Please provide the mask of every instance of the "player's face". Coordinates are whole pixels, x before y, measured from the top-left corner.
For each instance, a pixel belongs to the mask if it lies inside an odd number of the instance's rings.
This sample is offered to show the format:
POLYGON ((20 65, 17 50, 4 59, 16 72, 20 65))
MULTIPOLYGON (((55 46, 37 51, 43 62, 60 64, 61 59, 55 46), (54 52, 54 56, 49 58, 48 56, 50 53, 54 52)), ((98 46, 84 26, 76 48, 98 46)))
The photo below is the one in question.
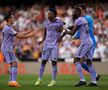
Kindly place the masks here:
POLYGON ((77 20, 78 15, 77 17, 77 12, 74 8, 72 16, 74 21, 76 18, 77 20))
POLYGON ((51 20, 55 18, 55 16, 53 12, 49 11, 48 12, 48 19, 51 20))

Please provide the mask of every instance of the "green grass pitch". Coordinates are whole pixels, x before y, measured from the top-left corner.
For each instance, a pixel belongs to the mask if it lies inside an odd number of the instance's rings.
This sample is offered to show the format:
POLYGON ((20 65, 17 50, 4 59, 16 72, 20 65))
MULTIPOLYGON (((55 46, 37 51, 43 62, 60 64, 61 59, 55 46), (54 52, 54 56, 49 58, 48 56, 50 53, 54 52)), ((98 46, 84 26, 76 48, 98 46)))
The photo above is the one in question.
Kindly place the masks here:
MULTIPOLYGON (((97 87, 90 87, 86 86, 78 87, 74 87, 75 84, 79 81, 79 77, 76 75, 58 75, 57 78, 57 82, 55 86, 51 87, 47 87, 47 85, 50 81, 51 79, 51 75, 44 75, 43 77, 43 81, 40 86, 35 86, 34 84, 37 79, 37 75, 18 75, 18 81, 21 85, 23 87, 19 88, 16 88, 7 86, 8 76, 9 75, 0 75, 0 90, 108 90, 108 75, 102 75, 101 79, 99 80, 98 85, 97 87)), ((90 78, 89 76, 85 76, 86 79, 88 83, 90 82, 90 78)))

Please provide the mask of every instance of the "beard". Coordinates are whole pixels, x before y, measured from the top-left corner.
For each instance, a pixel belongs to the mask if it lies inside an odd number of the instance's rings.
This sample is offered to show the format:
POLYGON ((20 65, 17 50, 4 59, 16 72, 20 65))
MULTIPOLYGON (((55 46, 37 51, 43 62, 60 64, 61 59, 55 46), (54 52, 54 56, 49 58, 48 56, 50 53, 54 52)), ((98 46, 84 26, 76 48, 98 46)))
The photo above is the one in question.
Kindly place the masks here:
POLYGON ((52 17, 48 17, 48 20, 52 20, 53 18, 52 17))

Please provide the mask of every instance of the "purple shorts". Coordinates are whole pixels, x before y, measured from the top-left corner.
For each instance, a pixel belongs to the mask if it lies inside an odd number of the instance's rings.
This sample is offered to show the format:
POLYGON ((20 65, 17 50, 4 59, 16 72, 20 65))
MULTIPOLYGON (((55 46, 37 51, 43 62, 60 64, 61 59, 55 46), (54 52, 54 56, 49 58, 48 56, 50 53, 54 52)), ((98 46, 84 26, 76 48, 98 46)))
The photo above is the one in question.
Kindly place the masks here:
POLYGON ((92 60, 93 58, 93 45, 91 44, 81 44, 77 50, 74 55, 74 57, 80 58, 84 58, 92 60))
POLYGON ((4 57, 4 61, 7 63, 11 63, 17 60, 16 56, 15 56, 14 52, 8 52, 10 51, 6 52, 2 52, 4 57))
POLYGON ((57 61, 59 52, 59 46, 58 45, 52 46, 44 45, 43 47, 41 59, 44 60, 49 60, 49 59, 53 61, 57 61))

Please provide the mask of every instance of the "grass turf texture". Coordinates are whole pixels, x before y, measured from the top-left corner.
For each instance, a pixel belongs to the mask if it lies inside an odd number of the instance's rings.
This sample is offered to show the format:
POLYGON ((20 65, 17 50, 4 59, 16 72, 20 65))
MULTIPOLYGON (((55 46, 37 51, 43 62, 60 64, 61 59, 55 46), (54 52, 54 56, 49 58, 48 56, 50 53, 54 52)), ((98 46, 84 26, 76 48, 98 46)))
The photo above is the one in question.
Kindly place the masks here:
MULTIPOLYGON (((41 85, 37 86, 34 85, 34 84, 37 79, 37 75, 18 75, 18 81, 21 85, 23 87, 19 88, 9 87, 7 84, 8 79, 8 75, 0 75, 0 90, 108 90, 108 75, 103 75, 100 80, 99 79, 98 86, 96 87, 90 87, 86 86, 78 87, 73 86, 79 81, 79 77, 76 75, 58 75, 57 77, 56 86, 51 87, 47 87, 47 86, 51 80, 51 75, 44 75, 43 78, 41 85)), ((91 78, 89 76, 85 76, 86 79, 89 84, 91 78)))

